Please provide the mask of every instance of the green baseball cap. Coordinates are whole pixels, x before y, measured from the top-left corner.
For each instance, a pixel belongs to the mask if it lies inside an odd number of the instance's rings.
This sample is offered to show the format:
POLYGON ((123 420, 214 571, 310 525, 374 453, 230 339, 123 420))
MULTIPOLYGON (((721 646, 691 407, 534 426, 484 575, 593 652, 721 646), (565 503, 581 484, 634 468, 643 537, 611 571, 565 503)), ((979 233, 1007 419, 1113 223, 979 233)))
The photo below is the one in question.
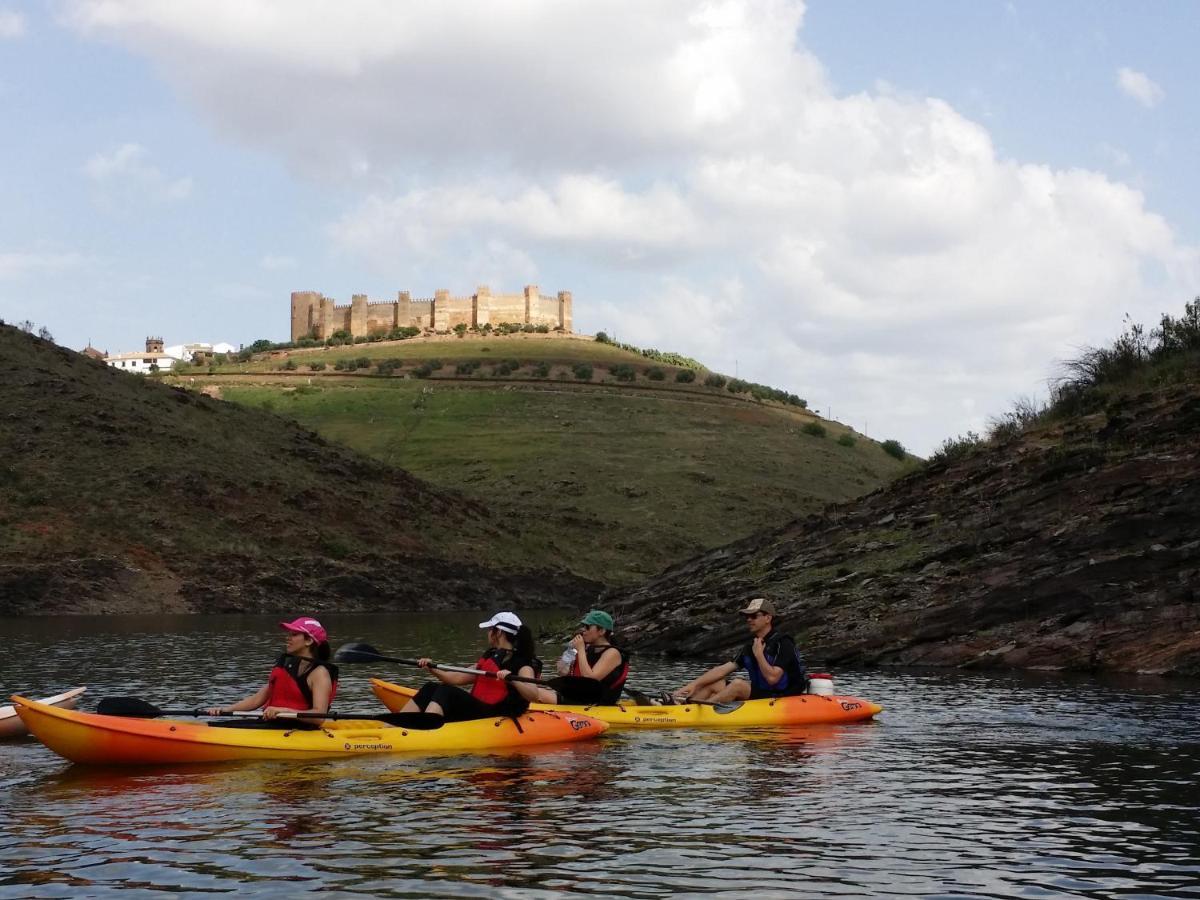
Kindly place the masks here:
POLYGON ((612 616, 605 612, 598 610, 591 610, 580 621, 580 625, 595 625, 607 631, 611 631, 615 625, 612 616))

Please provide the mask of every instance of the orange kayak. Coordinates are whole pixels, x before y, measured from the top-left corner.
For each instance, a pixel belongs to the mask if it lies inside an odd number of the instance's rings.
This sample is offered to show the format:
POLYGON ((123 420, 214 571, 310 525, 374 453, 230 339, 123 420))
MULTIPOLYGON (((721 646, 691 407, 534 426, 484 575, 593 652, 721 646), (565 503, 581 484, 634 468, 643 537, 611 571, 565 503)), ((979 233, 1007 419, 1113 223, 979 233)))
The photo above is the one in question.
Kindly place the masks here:
MULTIPOLYGON (((639 728, 726 728, 834 724, 869 720, 883 710, 878 704, 857 697, 805 694, 778 698, 761 699, 729 704, 736 708, 726 711, 710 705, 688 704, 643 706, 634 704, 579 706, 532 704, 530 710, 586 715, 599 719, 614 727, 639 728)), ((377 697, 391 710, 398 711, 415 693, 414 689, 378 679, 371 679, 372 688, 377 697)))
POLYGON ((17 712, 32 733, 50 749, 73 762, 100 765, 190 763, 256 759, 302 759, 411 752, 463 752, 582 740, 596 737, 608 728, 606 723, 591 717, 566 713, 528 712, 517 718, 493 718, 450 723, 429 730, 401 727, 370 719, 326 720, 319 728, 294 730, 242 728, 166 719, 139 719, 60 709, 14 695, 17 712))

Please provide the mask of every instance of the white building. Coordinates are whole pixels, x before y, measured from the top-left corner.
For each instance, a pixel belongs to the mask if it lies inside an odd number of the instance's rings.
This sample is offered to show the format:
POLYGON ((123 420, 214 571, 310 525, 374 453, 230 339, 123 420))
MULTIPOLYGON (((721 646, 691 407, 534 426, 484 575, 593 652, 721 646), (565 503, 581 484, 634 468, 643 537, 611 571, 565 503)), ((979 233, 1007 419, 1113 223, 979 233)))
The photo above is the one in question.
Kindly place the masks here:
POLYGON ((137 374, 147 374, 157 371, 168 371, 178 361, 191 361, 197 353, 206 358, 219 353, 237 353, 237 348, 230 344, 222 342, 217 344, 199 343, 182 344, 164 348, 162 337, 146 337, 146 351, 125 353, 105 356, 104 361, 113 368, 137 374))

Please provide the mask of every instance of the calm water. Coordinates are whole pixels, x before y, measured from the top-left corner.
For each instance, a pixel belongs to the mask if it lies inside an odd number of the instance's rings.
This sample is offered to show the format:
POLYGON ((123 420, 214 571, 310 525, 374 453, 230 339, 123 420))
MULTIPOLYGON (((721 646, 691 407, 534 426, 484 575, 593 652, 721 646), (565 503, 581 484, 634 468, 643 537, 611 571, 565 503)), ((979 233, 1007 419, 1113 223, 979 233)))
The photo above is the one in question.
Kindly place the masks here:
MULTIPOLYGON (((362 759, 123 771, 73 767, 32 741, 0 745, 0 897, 147 896, 253 891, 256 895, 553 897, 564 893, 628 897, 703 896, 1200 897, 1200 732, 1194 683, 944 673, 840 672, 837 688, 882 702, 887 710, 875 725, 731 734, 681 731, 610 733, 597 742, 516 753, 362 759)), ((90 686, 87 708, 103 695, 138 695, 161 705, 227 703, 260 686, 281 642, 272 617, 155 617, 1 622, 0 691, 45 695, 83 682, 90 686)), ((386 652, 470 663, 477 656, 479 616, 329 616, 332 643, 367 639, 386 652)), ((366 680, 373 674, 419 684, 411 671, 382 666, 344 669, 339 709, 375 707, 366 680)), ((653 688, 674 686, 692 669, 641 659, 630 684, 653 688)))

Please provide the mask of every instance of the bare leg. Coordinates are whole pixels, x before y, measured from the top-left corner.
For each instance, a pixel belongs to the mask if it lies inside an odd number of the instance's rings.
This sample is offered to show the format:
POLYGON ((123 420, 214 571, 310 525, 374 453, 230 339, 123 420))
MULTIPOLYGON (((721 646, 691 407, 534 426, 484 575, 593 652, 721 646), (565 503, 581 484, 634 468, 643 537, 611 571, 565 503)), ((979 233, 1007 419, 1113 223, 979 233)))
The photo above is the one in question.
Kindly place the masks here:
POLYGON ((444 712, 441 706, 437 702, 431 701, 426 707, 424 711, 426 713, 444 717, 444 712))
POLYGON ((413 699, 410 699, 400 711, 401 713, 420 712, 420 708, 413 699))
POLYGON ((735 679, 724 686, 723 690, 716 693, 711 699, 715 702, 726 702, 749 699, 750 694, 750 686, 749 682, 739 679, 735 679))

